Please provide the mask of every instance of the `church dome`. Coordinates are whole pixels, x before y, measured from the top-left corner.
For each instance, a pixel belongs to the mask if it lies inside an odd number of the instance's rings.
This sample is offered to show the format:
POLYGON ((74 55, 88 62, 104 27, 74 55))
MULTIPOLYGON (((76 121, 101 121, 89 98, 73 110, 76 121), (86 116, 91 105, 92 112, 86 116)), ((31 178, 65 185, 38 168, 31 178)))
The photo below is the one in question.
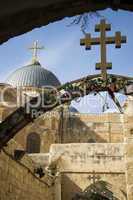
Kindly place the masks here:
POLYGON ((58 79, 52 72, 45 69, 44 69, 38 61, 35 61, 28 65, 22 67, 18 69, 14 72, 7 78, 6 83, 12 85, 14 87, 37 87, 50 86, 54 86, 56 87, 60 85, 60 83, 58 79))
POLYGON ((75 107, 71 106, 69 106, 69 112, 76 113, 78 113, 78 111, 75 107))

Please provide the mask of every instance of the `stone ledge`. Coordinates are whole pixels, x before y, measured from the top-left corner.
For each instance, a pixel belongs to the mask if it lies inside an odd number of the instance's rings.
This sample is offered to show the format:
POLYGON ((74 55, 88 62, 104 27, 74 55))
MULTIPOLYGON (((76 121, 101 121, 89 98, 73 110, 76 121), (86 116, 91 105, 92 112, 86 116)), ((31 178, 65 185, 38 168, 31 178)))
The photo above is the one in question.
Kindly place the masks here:
POLYGON ((125 171, 124 154, 124 145, 120 143, 121 144, 109 143, 99 143, 93 144, 81 143, 73 144, 54 144, 51 146, 50 153, 50 163, 53 164, 57 164, 60 172, 89 172, 93 171, 100 172, 113 172, 118 173, 123 172, 125 171))

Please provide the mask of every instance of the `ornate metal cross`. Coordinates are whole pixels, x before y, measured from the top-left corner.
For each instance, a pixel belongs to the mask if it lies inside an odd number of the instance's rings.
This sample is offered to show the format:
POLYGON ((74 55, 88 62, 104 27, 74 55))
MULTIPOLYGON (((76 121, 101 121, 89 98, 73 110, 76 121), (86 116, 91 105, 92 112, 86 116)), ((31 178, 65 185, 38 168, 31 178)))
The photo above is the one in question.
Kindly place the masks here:
POLYGON ((93 184, 94 184, 101 179, 100 175, 97 175, 95 171, 93 171, 91 176, 90 174, 88 177, 89 180, 93 180, 93 184))
POLYGON ((107 69, 112 69, 112 63, 108 63, 106 59, 106 44, 115 44, 116 49, 117 48, 121 48, 121 43, 126 43, 126 36, 121 36, 121 34, 120 32, 116 32, 115 35, 115 37, 106 37, 106 31, 110 31, 111 30, 111 26, 110 24, 106 24, 106 22, 105 20, 101 20, 100 24, 98 24, 95 26, 95 30, 96 32, 100 32, 100 38, 97 37, 91 38, 91 34, 86 34, 86 37, 80 40, 80 45, 84 45, 86 46, 86 50, 90 50, 91 49, 91 45, 99 45, 100 43, 101 49, 101 61, 100 63, 96 63, 96 68, 97 70, 101 69, 101 73, 104 80, 106 80, 107 76, 107 69))
POLYGON ((38 50, 40 50, 44 49, 43 45, 41 48, 38 44, 38 41, 35 41, 32 47, 28 48, 33 51, 33 53, 32 60, 35 61, 37 60, 37 54, 38 50))

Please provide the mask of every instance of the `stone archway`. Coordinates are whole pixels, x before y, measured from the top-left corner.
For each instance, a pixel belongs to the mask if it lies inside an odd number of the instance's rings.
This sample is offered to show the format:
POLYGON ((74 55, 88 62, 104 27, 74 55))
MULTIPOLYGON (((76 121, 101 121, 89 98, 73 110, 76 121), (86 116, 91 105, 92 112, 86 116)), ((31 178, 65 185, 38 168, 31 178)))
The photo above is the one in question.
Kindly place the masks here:
POLYGON ((75 196, 71 199, 74 200, 127 200, 127 197, 125 193, 121 190, 108 183, 104 181, 99 181, 94 184, 89 185, 82 193, 75 194, 75 196))
POLYGON ((122 1, 118 0, 111 1, 107 0, 107 1, 85 0, 51 0, 47 1, 37 0, 39 1, 33 0, 22 1, 14 0, 11 1, 7 0, 3 0, 5 1, 1 1, 1 7, 0 20, 1 24, 0 37, 0 43, 2 43, 8 40, 8 39, 32 30, 33 28, 37 28, 50 23, 51 22, 57 21, 64 18, 64 17, 68 17, 88 12, 103 10, 107 8, 111 8, 117 10, 117 9, 121 9, 133 11, 133 3, 125 0, 122 1))

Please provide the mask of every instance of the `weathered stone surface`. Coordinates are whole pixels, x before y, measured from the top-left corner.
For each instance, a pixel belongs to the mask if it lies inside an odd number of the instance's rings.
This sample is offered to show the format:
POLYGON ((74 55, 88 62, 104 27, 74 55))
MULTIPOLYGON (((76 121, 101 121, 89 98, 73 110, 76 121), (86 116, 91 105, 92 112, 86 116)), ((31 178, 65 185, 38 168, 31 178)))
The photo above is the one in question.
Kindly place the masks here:
POLYGON ((132 200, 133 198, 133 131, 132 133, 133 125, 133 98, 131 97, 129 97, 126 102, 125 107, 125 114, 123 127, 124 129, 125 144, 125 156, 126 172, 127 189, 127 192, 128 200, 132 200))
POLYGON ((125 168, 124 163, 124 145, 120 144, 97 144, 87 144, 83 143, 81 144, 54 144, 51 146, 50 153, 50 163, 57 163, 58 167, 61 172, 71 172, 75 173, 80 172, 90 172, 94 171, 99 172, 124 172, 125 168))
POLYGON ((35 178, 34 174, 34 170, 35 166, 32 160, 26 155, 23 158, 20 162, 16 161, 12 158, 12 155, 14 155, 14 150, 21 147, 13 140, 11 141, 10 141, 9 145, 6 149, 7 154, 2 151, 0 153, 0 200, 31 200, 35 199, 40 200, 53 200, 54 187, 48 187, 43 180, 38 179, 40 178, 35 178))
POLYGON ((43 153, 39 153, 41 154, 29 154, 28 156, 33 160, 37 167, 38 166, 39 167, 40 166, 44 166, 44 167, 49 165, 49 153, 45 154, 43 153))
MULTIPOLYGON (((76 196, 76 194, 86 191, 87 191, 87 189, 92 183, 93 185, 93 180, 89 180, 89 176, 92 176, 92 174, 84 173, 66 173, 62 175, 62 199, 65 200, 69 200, 76 196)), ((100 174, 96 174, 96 176, 99 175, 101 180, 110 185, 109 189, 115 196, 116 197, 121 200, 127 200, 126 196, 124 196, 126 189, 125 175, 123 174, 102 174, 98 173, 100 174)))
POLYGON ((128 157, 133 158, 133 143, 130 143, 126 144, 126 153, 127 159, 128 157))
POLYGON ((131 118, 129 119, 133 118, 133 96, 129 96, 125 104, 125 114, 131 118))
MULTIPOLYGON (((44 178, 48 178, 48 183, 55 182, 54 186, 51 188, 42 187, 42 181, 41 183, 37 180, 25 169, 21 166, 19 167, 17 163, 3 153, 0 154, 0 200, 20 200, 22 199, 27 200, 32 200, 32 198, 40 200, 46 199, 51 200, 69 200, 73 198, 77 192, 82 192, 94 182, 93 178, 89 179, 89 177, 93 177, 93 175, 99 176, 101 181, 104 181, 110 185, 110 189, 116 196, 119 200, 127 200, 126 192, 128 196, 128 200, 133 200, 133 141, 133 118, 132 113, 124 115, 111 113, 111 114, 92 115, 86 114, 79 114, 63 113, 62 119, 60 113, 57 109, 54 114, 52 113, 42 116, 27 126, 19 132, 15 138, 16 141, 22 144, 23 148, 19 146, 12 140, 6 149, 9 153, 13 155, 16 148, 27 150, 27 139, 29 134, 34 132, 40 136, 40 154, 32 154, 24 157, 21 162, 25 165, 33 172, 36 166, 41 166, 45 168, 49 176, 44 178), (56 167, 57 173, 54 177, 50 170, 50 167, 56 167)), ((5 112, 2 106, 0 112, 2 114, 2 119, 5 112)))

